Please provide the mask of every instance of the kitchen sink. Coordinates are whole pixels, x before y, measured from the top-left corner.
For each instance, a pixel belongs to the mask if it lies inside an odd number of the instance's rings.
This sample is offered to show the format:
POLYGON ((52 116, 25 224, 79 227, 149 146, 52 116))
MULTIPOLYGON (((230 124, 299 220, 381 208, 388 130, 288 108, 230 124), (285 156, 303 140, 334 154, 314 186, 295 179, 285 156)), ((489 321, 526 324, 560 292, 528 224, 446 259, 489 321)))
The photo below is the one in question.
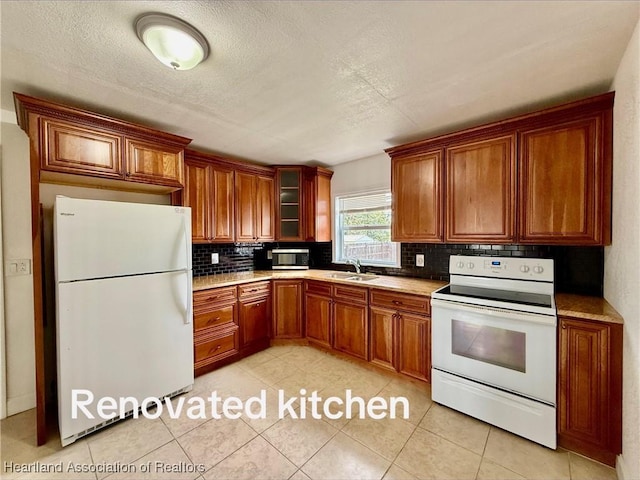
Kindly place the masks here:
POLYGON ((370 281, 379 277, 373 274, 360 274, 348 272, 333 272, 325 276, 329 278, 362 282, 370 281))

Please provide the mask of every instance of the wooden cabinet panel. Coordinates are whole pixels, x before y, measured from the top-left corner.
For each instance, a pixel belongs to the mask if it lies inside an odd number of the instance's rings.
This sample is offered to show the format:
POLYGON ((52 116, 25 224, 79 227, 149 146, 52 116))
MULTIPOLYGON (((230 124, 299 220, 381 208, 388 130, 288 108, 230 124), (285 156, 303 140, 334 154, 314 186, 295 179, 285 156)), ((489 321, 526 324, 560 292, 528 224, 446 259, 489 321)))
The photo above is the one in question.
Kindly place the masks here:
POLYGON ((197 371, 203 367, 239 353, 239 349, 238 326, 234 326, 221 330, 215 330, 214 334, 198 337, 196 337, 194 347, 194 366, 197 371))
POLYGON ((253 242, 256 236, 255 229, 255 220, 256 216, 255 209, 256 205, 255 198, 256 189, 255 176, 251 174, 236 172, 235 184, 236 198, 236 240, 240 242, 253 242))
POLYGON ((521 132, 520 185, 519 192, 521 222, 520 229, 520 241, 524 243, 550 243, 601 244, 610 242, 608 207, 603 200, 611 194, 605 190, 609 174, 605 169, 601 151, 602 123, 600 115, 579 121, 521 132), (550 194, 550 192, 561 192, 561 194, 550 194))
POLYGON ((353 287, 342 285, 332 285, 332 294, 334 299, 347 301, 353 303, 359 303, 366 304, 368 300, 368 291, 366 288, 358 287, 353 287))
POLYGON ((391 309, 398 309, 415 313, 428 315, 430 312, 430 301, 429 297, 425 296, 416 295, 401 293, 395 291, 378 289, 371 289, 370 294, 370 304, 391 309))
POLYGON ((302 319, 303 311, 303 281, 299 280, 273 280, 273 334, 274 338, 300 338, 304 336, 302 319))
POLYGON ((259 281, 261 282, 256 282, 238 285, 238 294, 241 299, 258 296, 263 297, 270 295, 271 288, 270 281, 259 281))
POLYGON ((211 194, 210 166, 194 162, 185 161, 185 187, 183 193, 183 205, 191 208, 191 218, 192 242, 205 242, 209 240, 211 235, 210 230, 210 226, 212 222, 211 215, 212 211, 210 202, 211 194))
POLYGON ((274 204, 274 178, 236 171, 236 241, 241 242, 270 241, 274 240, 274 222, 273 218, 274 204))
POLYGON ((257 343, 263 343, 268 342, 270 328, 271 312, 270 298, 266 296, 265 297, 239 301, 239 310, 241 338, 241 349, 257 343))
POLYGON ((447 181, 445 242, 475 242, 498 243, 513 242, 515 238, 515 198, 516 176, 515 153, 515 138, 513 135, 459 145, 447 148, 446 177, 447 181))
POLYGON ((196 291, 194 293, 194 309, 202 307, 206 309, 210 309, 210 304, 217 303, 228 303, 237 299, 237 291, 235 286, 228 287, 222 287, 196 291))
POLYGON ((210 235, 210 240, 217 242, 233 242, 235 238, 234 235, 234 171, 211 166, 211 181, 213 189, 207 198, 212 209, 210 235))
POLYGON ((397 326, 398 330, 397 337, 398 354, 397 367, 399 372, 426 381, 430 381, 430 354, 431 350, 430 337, 430 319, 426 317, 422 316, 405 313, 399 313, 397 319, 397 326))
POLYGON ((334 300, 333 307, 333 330, 334 334, 333 347, 338 350, 366 360, 368 359, 368 310, 366 305, 358 305, 334 300))
POLYGON ((217 307, 211 310, 198 309, 194 309, 194 332, 196 333, 201 330, 226 324, 237 323, 236 306, 235 302, 227 305, 217 307))
POLYGON ((74 173, 111 178, 123 178, 121 167, 121 149, 122 137, 99 130, 75 125, 60 121, 43 118, 40 125, 42 144, 41 166, 43 170, 67 173, 74 173))
POLYGON ((274 232, 275 223, 274 219, 275 213, 274 197, 275 191, 275 181, 272 177, 256 176, 256 207, 255 211, 256 219, 256 229, 255 233, 257 241, 262 242, 273 241, 275 238, 275 230, 274 232))
POLYGON ((560 318, 560 323, 558 349, 559 368, 558 385, 558 423, 559 445, 585 454, 610 465, 614 465, 616 455, 621 452, 621 406, 622 325, 609 324, 589 321, 560 318))
POLYGON ((183 185, 184 153, 183 147, 176 147, 127 138, 125 138, 125 160, 126 170, 125 175, 129 180, 147 183, 179 187, 183 185))
POLYGON ((331 326, 332 301, 330 297, 317 295, 307 291, 305 298, 306 335, 310 342, 316 343, 330 348, 332 343, 331 326))
POLYGON ((403 158, 394 158, 392 162, 392 241, 421 242, 439 242, 443 240, 442 204, 443 200, 442 181, 443 170, 442 165, 443 151, 439 149, 419 155, 403 158))
POLYGON ((395 371, 396 362, 395 357, 395 349, 394 345, 395 339, 395 321, 397 313, 393 310, 386 309, 372 306, 369 310, 371 335, 370 338, 370 361, 384 368, 395 371))

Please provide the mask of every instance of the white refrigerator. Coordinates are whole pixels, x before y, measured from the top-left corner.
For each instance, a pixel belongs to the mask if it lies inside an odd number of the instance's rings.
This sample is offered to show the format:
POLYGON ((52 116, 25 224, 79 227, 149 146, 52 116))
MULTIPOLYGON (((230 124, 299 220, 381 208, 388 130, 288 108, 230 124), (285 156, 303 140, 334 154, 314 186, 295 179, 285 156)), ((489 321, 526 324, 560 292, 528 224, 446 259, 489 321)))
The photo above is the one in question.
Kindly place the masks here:
POLYGON ((57 374, 59 426, 63 446, 114 421, 101 418, 97 413, 96 403, 103 397, 134 397, 140 402, 148 397, 162 398, 190 390, 193 385, 192 274, 191 265, 191 217, 190 208, 77 199, 57 196, 54 208, 54 252, 56 287, 57 374), (95 419, 90 419, 80 409, 76 419, 72 419, 72 393, 73 389, 91 391, 95 401, 86 407, 95 419))

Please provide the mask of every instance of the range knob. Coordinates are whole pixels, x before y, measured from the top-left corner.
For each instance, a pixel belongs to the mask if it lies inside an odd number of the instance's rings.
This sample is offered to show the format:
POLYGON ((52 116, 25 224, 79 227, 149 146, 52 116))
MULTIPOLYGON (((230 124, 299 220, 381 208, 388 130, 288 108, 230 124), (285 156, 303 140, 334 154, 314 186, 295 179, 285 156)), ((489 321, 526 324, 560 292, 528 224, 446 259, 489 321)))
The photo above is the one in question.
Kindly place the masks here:
POLYGON ((467 266, 469 269, 473 269, 474 268, 474 264, 471 262, 470 261, 467 265, 467 266))
POLYGON ((457 262, 456 266, 458 267, 456 268, 463 269, 464 267, 464 262, 460 261, 458 262, 457 262))
POLYGON ((530 269, 529 266, 525 265, 523 265, 520 267, 520 271, 523 273, 528 273, 530 269))
POLYGON ((533 272, 537 274, 539 274, 543 273, 544 270, 543 267, 538 265, 533 267, 533 272))

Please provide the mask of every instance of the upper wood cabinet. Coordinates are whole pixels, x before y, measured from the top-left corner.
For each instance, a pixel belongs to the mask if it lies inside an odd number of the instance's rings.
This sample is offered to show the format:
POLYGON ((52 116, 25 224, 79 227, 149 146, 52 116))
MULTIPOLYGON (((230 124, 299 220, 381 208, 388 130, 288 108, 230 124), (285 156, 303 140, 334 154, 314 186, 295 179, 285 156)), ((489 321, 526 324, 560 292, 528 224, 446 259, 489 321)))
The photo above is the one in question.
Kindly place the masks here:
POLYGON ((610 244, 610 200, 611 176, 610 161, 606 161, 603 146, 603 133, 607 120, 600 114, 582 120, 522 131, 520 135, 521 154, 519 199, 520 203, 520 242, 525 243, 545 244, 550 243, 610 244), (552 192, 562 192, 553 196, 552 192))
POLYGON ((331 240, 331 194, 330 183, 333 172, 320 167, 294 166, 296 167, 276 167, 276 186, 278 198, 276 221, 276 241, 312 241, 323 242, 331 240))
POLYGON ((503 243, 581 245, 607 245, 611 243, 612 129, 612 117, 614 92, 528 114, 392 148, 385 150, 392 157, 392 193, 394 201, 393 239, 397 241, 465 243, 503 243), (442 164, 439 155, 447 160, 439 173, 438 166, 442 164), (433 179, 443 179, 443 187, 433 179), (438 219, 444 210, 444 222, 438 219))
POLYGON ((133 190, 173 191, 183 187, 184 149, 192 140, 125 121, 15 93, 14 97, 19 124, 29 135, 34 152, 40 160, 39 171, 40 181, 84 185, 97 185, 107 188, 133 190))
POLYGON ((392 162, 392 234, 393 241, 419 242, 439 242, 443 241, 442 199, 443 151, 438 149, 433 151, 413 156, 394 158, 392 162))
POLYGON ((185 186, 182 196, 182 205, 192 207, 192 242, 197 243, 222 242, 234 242, 234 171, 226 166, 211 162, 209 158, 188 149, 185 160, 185 186))
POLYGON ((622 369, 622 324, 615 324, 585 320, 559 317, 558 366, 558 445, 582 453, 614 467, 617 454, 621 453, 622 369))
POLYGON ((506 136, 487 140, 465 143, 447 148, 446 173, 446 230, 445 241, 449 243, 479 242, 502 243, 515 241, 515 183, 516 177, 515 154, 515 136, 506 136))
POLYGON ((274 208, 274 177, 236 171, 236 194, 236 241, 243 242, 261 242, 274 240, 273 216, 274 208))

